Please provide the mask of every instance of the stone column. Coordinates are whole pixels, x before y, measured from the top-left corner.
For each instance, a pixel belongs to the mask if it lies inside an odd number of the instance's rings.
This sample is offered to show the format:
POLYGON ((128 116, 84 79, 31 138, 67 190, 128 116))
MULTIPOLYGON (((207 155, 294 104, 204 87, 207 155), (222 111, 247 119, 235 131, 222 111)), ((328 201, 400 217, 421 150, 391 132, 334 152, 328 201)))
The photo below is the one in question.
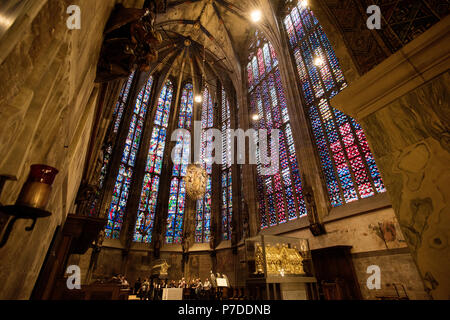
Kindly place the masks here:
POLYGON ((386 186, 403 233, 423 279, 427 290, 434 299, 450 299, 450 206, 450 137, 449 132, 450 122, 449 91, 450 75, 448 71, 450 66, 450 17, 447 17, 393 55, 384 61, 335 97, 332 101, 332 105, 355 118, 363 127, 386 186))

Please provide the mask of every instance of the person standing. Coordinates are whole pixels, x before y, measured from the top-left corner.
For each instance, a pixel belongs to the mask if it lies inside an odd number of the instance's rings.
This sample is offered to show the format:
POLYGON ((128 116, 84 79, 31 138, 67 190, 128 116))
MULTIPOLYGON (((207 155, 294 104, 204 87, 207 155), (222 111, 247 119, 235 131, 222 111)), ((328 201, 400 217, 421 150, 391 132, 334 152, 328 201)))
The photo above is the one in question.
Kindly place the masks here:
POLYGON ((203 282, 203 286, 204 294, 206 299, 209 300, 211 299, 211 290, 212 286, 211 283, 208 278, 206 278, 204 284, 203 282))
POLYGON ((139 298, 142 300, 146 300, 148 299, 148 295, 150 287, 150 284, 147 278, 146 278, 142 284, 141 288, 139 290, 139 294, 140 292, 139 298))
POLYGON ((139 277, 135 283, 134 290, 134 294, 137 296, 139 290, 142 284, 141 278, 139 277))

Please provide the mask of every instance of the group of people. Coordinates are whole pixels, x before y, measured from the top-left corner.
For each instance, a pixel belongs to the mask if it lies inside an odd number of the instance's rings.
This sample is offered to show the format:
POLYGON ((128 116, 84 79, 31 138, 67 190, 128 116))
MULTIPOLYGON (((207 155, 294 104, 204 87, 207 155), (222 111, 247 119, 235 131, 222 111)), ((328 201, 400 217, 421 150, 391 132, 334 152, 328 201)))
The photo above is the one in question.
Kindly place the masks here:
POLYGON ((134 289, 135 295, 141 300, 162 300, 163 290, 165 288, 179 288, 184 289, 185 296, 187 294, 189 299, 204 300, 214 299, 216 294, 216 290, 211 290, 215 287, 208 278, 203 281, 199 278, 187 280, 184 277, 178 281, 172 280, 170 281, 166 279, 165 280, 144 278, 144 280, 138 279, 135 284, 134 289))

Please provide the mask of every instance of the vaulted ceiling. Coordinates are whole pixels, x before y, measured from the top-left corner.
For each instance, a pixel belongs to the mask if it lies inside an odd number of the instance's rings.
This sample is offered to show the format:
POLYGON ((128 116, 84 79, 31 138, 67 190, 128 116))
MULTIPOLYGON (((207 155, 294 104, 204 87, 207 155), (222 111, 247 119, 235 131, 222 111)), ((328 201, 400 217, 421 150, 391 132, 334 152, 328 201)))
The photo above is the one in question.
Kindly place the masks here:
POLYGON ((251 26, 249 19, 250 6, 249 1, 227 0, 169 0, 166 13, 158 16, 156 23, 157 29, 163 32, 166 38, 172 39, 189 37, 196 43, 204 47, 218 60, 232 72, 236 72, 236 64, 239 60, 239 54, 245 46, 247 41, 251 26))
POLYGON ((269 6, 269 0, 260 1, 256 0, 243 1, 239 0, 168 0, 166 12, 158 15, 155 25, 157 30, 163 35, 163 42, 159 47, 159 60, 157 68, 161 69, 170 65, 172 73, 183 71, 187 74, 204 73, 206 78, 215 76, 224 81, 228 78, 237 86, 241 79, 241 62, 246 60, 246 49, 249 37, 255 26, 250 19, 250 11, 261 7, 261 2, 269 6))

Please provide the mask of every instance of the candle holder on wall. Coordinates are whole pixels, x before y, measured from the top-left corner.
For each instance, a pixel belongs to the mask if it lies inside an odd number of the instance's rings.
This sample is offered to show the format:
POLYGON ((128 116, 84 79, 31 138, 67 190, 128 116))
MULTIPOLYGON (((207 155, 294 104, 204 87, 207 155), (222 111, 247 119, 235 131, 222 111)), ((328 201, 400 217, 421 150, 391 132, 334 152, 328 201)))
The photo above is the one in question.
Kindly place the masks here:
POLYGON ((15 205, 5 206, 0 206, 0 211, 5 214, 14 217, 8 222, 0 243, 0 249, 7 243, 10 234, 16 221, 19 219, 28 219, 33 220, 31 226, 24 228, 28 232, 33 230, 36 224, 37 219, 51 216, 52 212, 46 211, 46 207, 50 198, 53 183, 58 172, 58 170, 52 167, 45 165, 32 165, 28 178, 23 186, 15 205))

